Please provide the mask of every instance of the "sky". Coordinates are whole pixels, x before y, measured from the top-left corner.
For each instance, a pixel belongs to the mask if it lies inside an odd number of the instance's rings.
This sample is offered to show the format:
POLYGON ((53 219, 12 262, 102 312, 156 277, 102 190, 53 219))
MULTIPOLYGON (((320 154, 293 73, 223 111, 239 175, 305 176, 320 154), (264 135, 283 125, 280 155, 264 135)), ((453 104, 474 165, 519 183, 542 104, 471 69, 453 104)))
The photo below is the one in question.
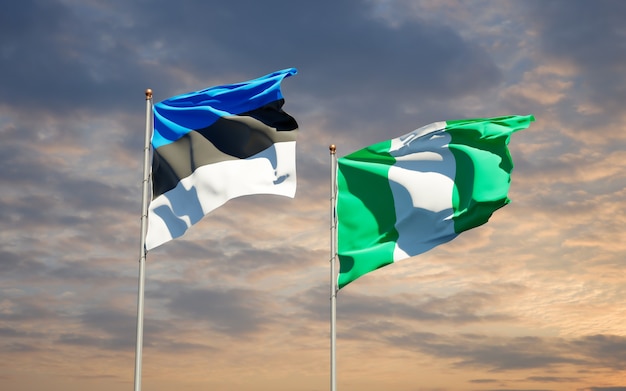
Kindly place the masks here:
POLYGON ((4 0, 0 17, 0 389, 10 391, 130 390, 133 386, 136 334, 145 89, 152 88, 156 102, 181 93, 255 78, 283 68, 296 67, 299 73, 282 83, 286 111, 298 120, 297 163, 298 188, 295 199, 266 195, 237 198, 211 213, 183 236, 147 254, 142 386, 144 390, 316 391, 329 389, 330 191, 330 144, 336 144, 338 157, 439 120, 533 114, 537 121, 511 138, 510 149, 515 165, 510 192, 511 204, 496 212, 488 223, 430 251, 370 273, 340 291, 337 304, 337 382, 339 390, 450 391, 626 391, 626 211, 626 1, 350 0, 322 1, 234 0, 224 1, 4 0))

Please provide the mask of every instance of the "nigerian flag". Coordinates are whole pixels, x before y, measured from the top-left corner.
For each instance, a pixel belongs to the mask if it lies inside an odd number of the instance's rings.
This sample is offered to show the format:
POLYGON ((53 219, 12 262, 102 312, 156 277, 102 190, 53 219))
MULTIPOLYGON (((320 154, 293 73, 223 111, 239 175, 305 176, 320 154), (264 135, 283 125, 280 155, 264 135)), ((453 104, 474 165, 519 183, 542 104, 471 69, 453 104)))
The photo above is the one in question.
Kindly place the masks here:
POLYGON ((337 216, 337 235, 340 266, 338 284, 339 289, 365 274, 396 261, 420 254, 453 239, 462 232, 486 223, 494 211, 509 203, 508 192, 513 164, 507 145, 513 132, 527 128, 534 119, 533 115, 447 121, 430 124, 401 137, 375 144, 338 159, 336 212, 337 216))

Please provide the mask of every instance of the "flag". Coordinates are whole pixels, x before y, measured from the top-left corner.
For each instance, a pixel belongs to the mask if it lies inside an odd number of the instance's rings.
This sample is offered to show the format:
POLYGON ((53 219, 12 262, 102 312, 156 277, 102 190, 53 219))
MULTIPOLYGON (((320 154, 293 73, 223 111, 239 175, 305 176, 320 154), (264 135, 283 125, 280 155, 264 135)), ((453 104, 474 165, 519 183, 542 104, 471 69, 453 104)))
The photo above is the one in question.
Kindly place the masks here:
POLYGON ((294 197, 296 189, 295 147, 298 124, 295 119, 282 110, 284 100, 280 87, 282 79, 297 74, 297 69, 290 68, 272 73, 254 80, 235 84, 218 86, 170 98, 154 105, 154 132, 152 138, 153 155, 152 166, 152 197, 148 212, 148 228, 146 238, 146 249, 150 250, 168 241, 181 236, 204 216, 229 200, 241 196, 255 194, 272 194, 294 197))
POLYGON ((374 270, 394 262, 420 254, 453 239, 462 232, 486 223, 494 211, 509 203, 508 193, 513 163, 507 147, 511 133, 527 128, 535 118, 531 115, 438 122, 422 127, 406 135, 370 146, 338 159, 336 204, 338 253, 340 268, 338 283, 339 288, 374 270))

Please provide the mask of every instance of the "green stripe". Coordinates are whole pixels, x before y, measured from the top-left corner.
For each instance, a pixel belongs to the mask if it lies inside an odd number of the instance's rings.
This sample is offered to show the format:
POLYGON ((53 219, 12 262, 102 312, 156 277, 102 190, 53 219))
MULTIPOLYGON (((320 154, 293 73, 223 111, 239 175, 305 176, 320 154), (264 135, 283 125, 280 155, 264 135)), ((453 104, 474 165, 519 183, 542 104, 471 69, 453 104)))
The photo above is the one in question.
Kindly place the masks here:
POLYGON ((449 147, 455 158, 457 167, 453 194, 454 222, 455 232, 460 233, 483 224, 488 221, 493 212, 509 203, 508 192, 510 185, 510 176, 513 169, 513 163, 507 147, 512 133, 526 128, 534 121, 534 116, 508 116, 488 119, 477 119, 448 121, 446 130, 451 136, 451 141, 449 147))
POLYGON ((393 259, 393 253, 398 236, 395 226, 395 205, 388 179, 389 167, 395 163, 395 159, 389 153, 391 141, 389 140, 371 146, 338 159, 337 185, 339 190, 337 198, 338 240, 338 254, 340 262, 340 272, 338 282, 339 288, 367 273, 391 263, 393 259))

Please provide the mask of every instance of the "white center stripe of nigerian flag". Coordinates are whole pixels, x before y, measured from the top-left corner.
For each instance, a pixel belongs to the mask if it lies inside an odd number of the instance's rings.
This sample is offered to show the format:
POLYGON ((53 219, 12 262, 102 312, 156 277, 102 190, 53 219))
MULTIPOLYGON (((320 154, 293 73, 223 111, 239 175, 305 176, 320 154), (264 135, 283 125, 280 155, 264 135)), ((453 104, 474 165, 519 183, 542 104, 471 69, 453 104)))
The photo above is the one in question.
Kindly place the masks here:
POLYGON ((399 235, 393 251, 393 260, 397 261, 428 250, 440 242, 439 238, 451 238, 455 235, 452 214, 452 196, 456 166, 454 157, 447 146, 451 138, 449 134, 442 132, 420 141, 419 137, 431 132, 444 129, 446 122, 438 122, 419 129, 405 136, 391 140, 390 155, 396 158, 396 163, 389 168, 388 179, 394 201, 396 226, 399 235), (414 215, 421 210, 431 213, 420 213, 418 218, 414 215), (422 239, 414 240, 415 236, 422 239))

